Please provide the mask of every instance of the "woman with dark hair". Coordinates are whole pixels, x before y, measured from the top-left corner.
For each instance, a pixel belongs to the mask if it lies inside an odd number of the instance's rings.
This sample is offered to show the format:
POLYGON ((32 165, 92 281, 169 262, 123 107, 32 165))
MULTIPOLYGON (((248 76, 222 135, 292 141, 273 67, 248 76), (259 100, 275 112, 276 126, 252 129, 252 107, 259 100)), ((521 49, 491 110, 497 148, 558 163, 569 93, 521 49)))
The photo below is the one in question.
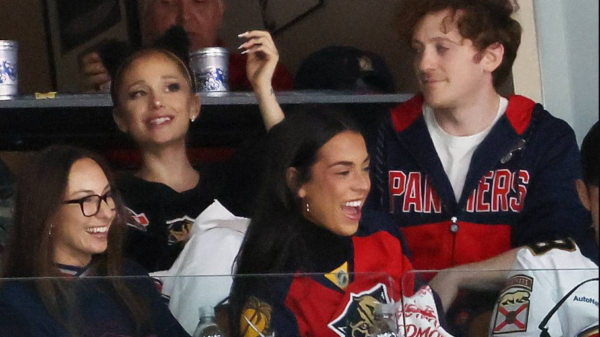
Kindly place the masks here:
POLYGON ((364 336, 372 323, 375 303, 399 301, 402 274, 412 269, 400 232, 390 221, 387 215, 367 212, 362 209, 370 187, 369 158, 363 137, 357 128, 339 112, 322 110, 318 108, 293 114, 270 130, 268 156, 263 187, 256 209, 237 260, 238 268, 230 298, 233 336, 257 336, 273 332, 278 336, 364 336), (253 274, 296 274, 315 273, 302 277, 260 277, 253 274))
MULTIPOLYGON (((0 277, 5 278, 0 285, 0 302, 15 317, 19 316, 28 322, 19 336, 74 336, 97 337, 109 335, 130 336, 187 336, 164 304, 154 284, 141 267, 121 259, 122 239, 125 231, 124 208, 114 188, 112 177, 105 163, 97 155, 74 147, 54 146, 40 152, 24 168, 18 179, 15 209, 15 226, 2 261, 0 277), (121 278, 117 276, 146 276, 137 279, 121 278)), ((4 309, 0 315, 8 314, 4 309)), ((8 321, 5 316, 0 322, 8 321)))

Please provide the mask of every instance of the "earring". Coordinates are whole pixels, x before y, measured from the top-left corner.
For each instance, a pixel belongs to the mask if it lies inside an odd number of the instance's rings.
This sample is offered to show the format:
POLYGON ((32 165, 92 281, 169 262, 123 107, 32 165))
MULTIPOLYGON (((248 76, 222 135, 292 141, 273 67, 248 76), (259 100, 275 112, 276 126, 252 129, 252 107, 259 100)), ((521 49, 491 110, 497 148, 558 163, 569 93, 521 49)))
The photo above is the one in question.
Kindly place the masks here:
POLYGON ((50 237, 52 234, 52 230, 54 226, 51 222, 50 228, 48 234, 50 237))
POLYGON ((309 213, 310 213, 310 208, 308 203, 306 203, 306 212, 309 213))
POLYGON ((196 119, 197 117, 196 116, 192 116, 190 119, 191 122, 193 123, 196 119))

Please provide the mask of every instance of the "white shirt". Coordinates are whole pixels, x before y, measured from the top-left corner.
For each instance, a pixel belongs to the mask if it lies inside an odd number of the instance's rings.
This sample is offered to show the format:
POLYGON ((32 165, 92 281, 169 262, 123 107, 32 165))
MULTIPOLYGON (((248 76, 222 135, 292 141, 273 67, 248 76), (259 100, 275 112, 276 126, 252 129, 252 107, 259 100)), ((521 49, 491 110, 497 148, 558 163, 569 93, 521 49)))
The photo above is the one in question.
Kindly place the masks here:
POLYGON ((441 163, 453 189, 456 201, 460 199, 472 157, 475 150, 489 133, 495 124, 505 112, 508 105, 508 100, 501 96, 497 115, 489 127, 479 133, 469 136, 454 136, 445 132, 439 125, 435 117, 433 109, 426 105, 422 106, 426 125, 441 163))
POLYGON ((599 298, 598 281, 592 280, 599 277, 598 267, 590 260, 582 255, 576 244, 563 245, 564 240, 555 240, 544 244, 547 248, 558 246, 545 252, 541 251, 536 252, 530 248, 524 248, 519 251, 505 288, 501 293, 493 312, 490 331, 490 336, 540 336, 540 324, 562 298, 566 297, 565 301, 549 319, 546 326, 551 337, 575 337, 590 328, 598 327, 599 317, 598 304, 599 298), (576 289, 573 293, 567 296, 572 289, 576 289))
POLYGON ((216 200, 197 217, 192 228, 192 235, 185 247, 169 270, 152 273, 151 276, 159 279, 163 282, 162 292, 163 296, 170 297, 169 308, 185 330, 192 335, 199 321, 199 308, 207 307, 212 309, 222 300, 228 297, 233 280, 232 275, 235 269, 234 262, 242 243, 248 225, 250 220, 246 218, 236 217, 216 200))

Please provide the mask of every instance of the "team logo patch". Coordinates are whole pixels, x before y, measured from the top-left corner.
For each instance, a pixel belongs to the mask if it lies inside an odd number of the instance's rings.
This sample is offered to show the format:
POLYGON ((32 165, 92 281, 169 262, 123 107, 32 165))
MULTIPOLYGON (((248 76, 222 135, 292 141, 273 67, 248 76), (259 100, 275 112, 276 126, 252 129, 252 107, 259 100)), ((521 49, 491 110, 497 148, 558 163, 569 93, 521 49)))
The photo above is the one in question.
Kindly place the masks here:
POLYGON ((176 243, 183 242, 187 242, 191 236, 191 231, 195 220, 187 216, 167 221, 166 223, 168 226, 169 232, 168 241, 171 245, 176 243))
POLYGON ((341 337, 351 336, 352 337, 367 337, 369 328, 374 324, 374 312, 375 306, 379 303, 389 303, 389 298, 387 293, 387 289, 383 284, 379 284, 369 290, 357 294, 351 293, 349 301, 341 315, 327 326, 341 337))
POLYGON ((599 335, 599 327, 600 326, 596 325, 586 329, 577 335, 577 337, 598 337, 599 335))
POLYGON ((146 231, 149 224, 149 221, 147 217, 144 213, 137 214, 136 212, 131 209, 126 207, 128 214, 127 225, 128 225, 134 228, 145 232, 146 231))
POLYGON ((493 332, 496 334, 505 333, 523 332, 527 331, 529 311, 530 307, 530 298, 533 285, 533 278, 523 275, 516 275, 507 280, 507 284, 497 304, 497 311, 495 316, 493 332))
POLYGON ((338 287, 344 290, 346 289, 349 283, 350 279, 348 272, 348 263, 346 262, 336 269, 325 275, 325 277, 333 283, 338 287))
POLYGON ((261 301, 255 297, 250 297, 244 307, 242 316, 240 320, 240 326, 243 337, 258 337, 264 335, 266 335, 270 327, 272 314, 272 309, 269 304, 261 301))

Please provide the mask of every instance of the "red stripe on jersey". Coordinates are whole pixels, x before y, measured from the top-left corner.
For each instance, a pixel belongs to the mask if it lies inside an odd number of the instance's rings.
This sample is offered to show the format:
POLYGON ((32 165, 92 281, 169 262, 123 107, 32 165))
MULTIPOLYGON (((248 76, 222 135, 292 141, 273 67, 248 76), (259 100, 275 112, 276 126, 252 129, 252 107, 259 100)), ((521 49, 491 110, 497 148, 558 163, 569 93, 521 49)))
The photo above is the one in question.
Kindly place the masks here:
POLYGON ((523 96, 517 95, 513 95, 509 97, 509 103, 506 111, 506 115, 509 121, 517 134, 522 135, 529 125, 530 121, 531 121, 533 109, 536 103, 530 99, 523 96))
POLYGON ((439 270, 454 266, 483 260, 497 255, 511 249, 511 227, 507 225, 498 225, 478 224, 459 221, 456 234, 451 231, 452 221, 442 222, 401 228, 411 251, 413 268, 420 270, 432 269, 439 270))
MULTIPOLYGON (((398 283, 408 271, 412 270, 413 266, 404 253, 400 241, 391 234, 384 231, 382 231, 366 237, 353 237, 355 253, 355 257, 361 257, 358 259, 355 258, 354 267, 355 271, 360 272, 386 273, 392 278, 394 282, 398 283)), ((412 296, 414 289, 414 281, 411 277, 407 276, 407 280, 413 283, 405 284, 397 284, 393 295, 391 294, 395 299, 400 297, 396 292, 400 291, 400 285, 405 290, 411 290, 406 296, 412 296)))
POLYGON ((422 109, 424 101, 424 98, 420 93, 407 101, 400 104, 390 110, 391 119, 396 132, 402 132, 412 124, 416 119, 422 115, 422 109))

